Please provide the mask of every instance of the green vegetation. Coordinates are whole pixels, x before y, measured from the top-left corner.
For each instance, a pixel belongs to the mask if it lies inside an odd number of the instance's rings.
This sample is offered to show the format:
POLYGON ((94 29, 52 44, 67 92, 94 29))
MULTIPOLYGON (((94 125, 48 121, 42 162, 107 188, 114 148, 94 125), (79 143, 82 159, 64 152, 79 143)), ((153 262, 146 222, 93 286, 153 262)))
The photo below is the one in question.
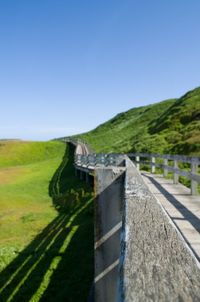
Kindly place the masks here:
POLYGON ((147 106, 132 109, 126 112, 122 113, 91 131, 77 136, 89 143, 96 152, 137 152, 182 154, 195 155, 200 155, 200 88, 197 88, 189 92, 179 99, 173 99, 147 106))
POLYGON ((93 277, 93 195, 90 187, 80 181, 74 176, 73 161, 73 155, 74 149, 59 142, 35 143, 25 142, 7 142, 3 141, 0 148, 0 223, 1 227, 0 240, 0 301, 86 301, 93 277))
POLYGON ((58 157, 61 155, 63 151, 59 143, 53 142, 37 142, 15 141, 0 141, 0 167, 5 167, 22 165, 41 162, 42 161, 53 158, 58 157))

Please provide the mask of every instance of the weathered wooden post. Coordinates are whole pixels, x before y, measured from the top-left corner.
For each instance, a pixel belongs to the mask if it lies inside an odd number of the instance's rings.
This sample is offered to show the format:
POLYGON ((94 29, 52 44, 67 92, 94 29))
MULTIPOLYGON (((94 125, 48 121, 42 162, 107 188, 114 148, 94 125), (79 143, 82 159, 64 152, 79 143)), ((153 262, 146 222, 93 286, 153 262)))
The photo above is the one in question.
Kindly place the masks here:
POLYGON ((138 154, 135 158, 136 162, 136 167, 139 172, 140 170, 140 157, 138 154))
POLYGON ((89 160, 88 165, 89 167, 93 167, 94 168, 96 164, 96 159, 94 154, 90 154, 89 156, 88 154, 88 162, 89 160))
POLYGON ((154 174, 156 170, 155 164, 156 162, 156 160, 154 156, 151 156, 151 173, 154 174))
MULTIPOLYGON (((178 184, 179 180, 179 176, 176 172, 175 170, 174 171, 174 184, 178 184)), ((177 169, 178 169, 178 163, 177 159, 174 159, 174 169, 175 169, 177 169)))
POLYGON ((164 158, 164 167, 163 176, 166 177, 168 176, 168 169, 165 167, 168 166, 168 159, 166 158, 164 158))
MULTIPOLYGON (((198 195, 198 184, 195 180, 191 179, 191 194, 194 195, 198 195)), ((197 164, 192 161, 191 164, 191 174, 197 174, 198 170, 198 164, 197 164)))

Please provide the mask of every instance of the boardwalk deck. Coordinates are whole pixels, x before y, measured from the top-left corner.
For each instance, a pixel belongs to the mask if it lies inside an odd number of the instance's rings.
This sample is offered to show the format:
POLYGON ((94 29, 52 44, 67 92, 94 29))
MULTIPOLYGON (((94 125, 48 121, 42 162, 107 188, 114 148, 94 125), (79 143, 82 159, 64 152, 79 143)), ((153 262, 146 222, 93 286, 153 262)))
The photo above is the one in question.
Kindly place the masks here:
POLYGON ((151 191, 161 203, 179 230, 182 234, 189 246, 193 251, 197 258, 200 260, 200 196, 191 196, 190 190, 181 184, 173 184, 173 181, 165 178, 161 175, 153 174, 146 172, 142 172, 143 179, 147 184, 151 191))

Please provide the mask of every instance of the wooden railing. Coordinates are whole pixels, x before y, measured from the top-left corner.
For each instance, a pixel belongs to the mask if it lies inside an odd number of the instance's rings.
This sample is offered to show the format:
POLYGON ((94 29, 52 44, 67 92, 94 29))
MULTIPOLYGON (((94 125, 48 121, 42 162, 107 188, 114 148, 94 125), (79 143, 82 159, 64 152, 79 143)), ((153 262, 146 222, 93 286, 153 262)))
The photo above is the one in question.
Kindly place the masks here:
POLYGON ((190 180, 191 182, 191 194, 194 195, 198 195, 198 184, 200 184, 200 174, 199 176, 198 171, 200 164, 200 157, 193 157, 177 155, 164 155, 158 154, 136 153, 131 153, 127 155, 132 159, 136 166, 138 170, 140 170, 140 166, 141 164, 150 165, 152 174, 156 172, 156 167, 162 169, 163 171, 163 176, 166 177, 168 176, 168 172, 172 172, 173 174, 173 180, 176 185, 179 181, 179 176, 183 176, 190 180), (190 171, 186 171, 184 170, 179 167, 179 163, 186 163, 190 165, 190 171), (171 161, 173 165, 169 165, 169 161, 171 161))
MULTIPOLYGON (((166 177, 168 176, 168 172, 172 172, 174 184, 177 184, 179 181, 179 176, 182 176, 190 180, 191 184, 191 195, 198 195, 198 186, 200 183, 200 176, 199 171, 200 161, 200 157, 193 157, 181 155, 158 154, 138 153, 131 153, 127 154, 134 163, 139 171, 141 164, 149 165, 152 173, 156 173, 156 168, 160 168, 163 172, 163 176, 166 177), (179 167, 179 163, 184 163, 189 164, 190 168, 185 170, 179 167)), ((123 166, 122 161, 123 163, 124 154, 111 154, 113 153, 106 154, 95 154, 87 144, 82 140, 70 138, 64 138, 63 141, 71 143, 75 145, 81 144, 87 146, 89 154, 85 155, 81 154, 75 154, 75 164, 77 167, 81 167, 92 170, 96 167, 101 166, 123 166)))
POLYGON ((76 154, 75 157, 75 164, 77 167, 81 167, 86 168, 93 169, 96 167, 105 166, 103 167, 112 166, 123 166, 124 155, 114 154, 87 154, 89 155, 76 154))
POLYGON ((85 145, 87 148, 90 154, 93 154, 94 152, 91 147, 91 146, 86 143, 88 142, 86 142, 82 139, 70 137, 66 137, 61 139, 60 140, 64 142, 73 144, 75 146, 79 145, 77 144, 85 145))

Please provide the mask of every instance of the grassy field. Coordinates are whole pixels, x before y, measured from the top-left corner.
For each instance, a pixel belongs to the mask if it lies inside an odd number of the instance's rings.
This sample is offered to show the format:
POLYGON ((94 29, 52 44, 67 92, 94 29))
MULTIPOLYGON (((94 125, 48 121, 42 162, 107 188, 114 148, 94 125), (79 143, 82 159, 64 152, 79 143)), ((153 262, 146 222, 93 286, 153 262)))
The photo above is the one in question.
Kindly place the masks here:
POLYGON ((97 152, 125 152, 163 153, 194 155, 200 155, 200 88, 197 88, 178 99, 172 99, 150 105, 132 109, 119 114, 110 120, 89 132, 76 136, 84 140, 97 152))
POLYGON ((1 142, 0 153, 0 270, 0 301, 86 301, 93 277, 93 195, 90 187, 76 179, 73 168, 73 148, 58 142, 1 142))

